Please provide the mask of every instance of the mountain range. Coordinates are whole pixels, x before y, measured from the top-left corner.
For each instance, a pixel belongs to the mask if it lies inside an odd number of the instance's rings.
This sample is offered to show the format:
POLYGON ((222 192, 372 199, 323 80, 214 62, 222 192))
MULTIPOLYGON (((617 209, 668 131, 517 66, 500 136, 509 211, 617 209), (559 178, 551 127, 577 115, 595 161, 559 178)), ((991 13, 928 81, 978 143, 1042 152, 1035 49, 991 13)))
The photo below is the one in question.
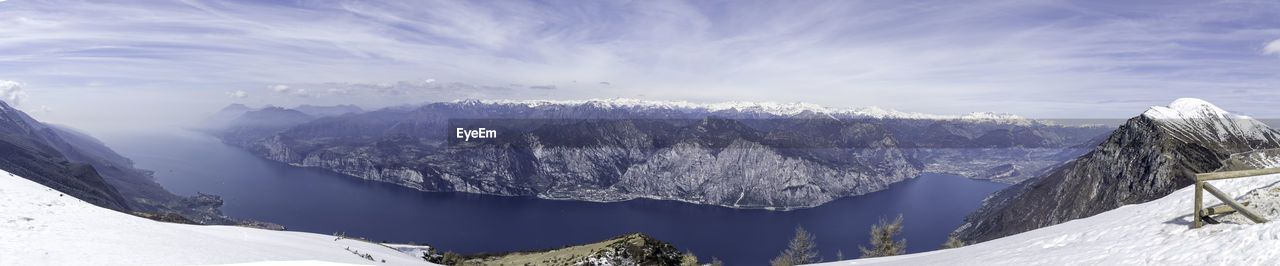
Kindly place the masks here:
POLYGON ((281 107, 248 108, 234 104, 209 117, 210 130, 222 140, 272 160, 305 167, 317 167, 360 178, 392 183, 425 191, 448 191, 593 201, 617 201, 638 198, 666 199, 739 208, 790 209, 812 207, 837 198, 878 191, 893 183, 918 176, 922 172, 938 172, 1006 182, 1018 182, 1088 150, 1089 144, 1109 129, 1101 126, 1068 126, 1002 114, 979 113, 957 116, 924 115, 872 108, 838 109, 806 104, 741 103, 701 104, 616 99, 583 101, 495 101, 469 100, 379 109, 375 111, 319 114, 281 107), (453 129, 482 127, 499 132, 496 139, 474 142, 458 140, 453 129))

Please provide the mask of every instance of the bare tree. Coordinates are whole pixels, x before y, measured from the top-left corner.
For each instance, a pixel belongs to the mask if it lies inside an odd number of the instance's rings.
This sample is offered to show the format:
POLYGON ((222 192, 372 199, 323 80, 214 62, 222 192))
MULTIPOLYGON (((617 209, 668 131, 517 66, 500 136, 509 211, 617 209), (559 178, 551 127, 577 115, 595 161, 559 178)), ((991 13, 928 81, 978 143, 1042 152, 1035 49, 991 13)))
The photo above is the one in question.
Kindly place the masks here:
POLYGON ((795 237, 788 243, 788 248, 780 253, 780 255, 771 261, 771 264, 775 266, 787 266, 814 263, 819 262, 815 241, 816 237, 797 225, 795 237))
POLYGON ((900 255, 905 253, 906 243, 905 239, 894 241, 893 238, 901 232, 903 227, 901 224, 903 218, 901 214, 891 223, 882 217, 877 225, 872 226, 870 239, 872 248, 859 247, 863 253, 862 258, 889 256, 900 255))

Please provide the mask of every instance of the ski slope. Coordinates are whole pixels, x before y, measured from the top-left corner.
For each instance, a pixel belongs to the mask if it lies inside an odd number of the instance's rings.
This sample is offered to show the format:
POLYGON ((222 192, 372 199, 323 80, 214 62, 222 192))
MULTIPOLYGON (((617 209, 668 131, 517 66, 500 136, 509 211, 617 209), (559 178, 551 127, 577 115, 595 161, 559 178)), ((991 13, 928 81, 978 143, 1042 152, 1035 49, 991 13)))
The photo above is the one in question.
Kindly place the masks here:
POLYGON ((420 258, 382 245, 349 239, 336 240, 334 236, 312 233, 266 230, 232 226, 201 226, 158 222, 98 207, 4 171, 0 171, 0 265, 201 265, 205 264, 302 265, 433 265, 420 258), (365 259, 362 254, 369 254, 374 260, 365 259))
MULTIPOLYGON (((1224 224, 1206 225, 1199 229, 1190 229, 1194 192, 1192 187, 1187 187, 1162 198, 1146 203, 1128 205, 1093 216, 960 248, 889 257, 831 262, 822 265, 1126 265, 1274 265, 1280 262, 1280 222, 1249 224, 1248 220, 1235 217, 1223 217, 1224 224)), ((1273 221, 1280 219, 1280 174, 1209 182, 1239 200, 1253 201, 1254 210, 1273 221)), ((1215 206, 1221 202, 1206 192, 1206 206, 1215 206)))

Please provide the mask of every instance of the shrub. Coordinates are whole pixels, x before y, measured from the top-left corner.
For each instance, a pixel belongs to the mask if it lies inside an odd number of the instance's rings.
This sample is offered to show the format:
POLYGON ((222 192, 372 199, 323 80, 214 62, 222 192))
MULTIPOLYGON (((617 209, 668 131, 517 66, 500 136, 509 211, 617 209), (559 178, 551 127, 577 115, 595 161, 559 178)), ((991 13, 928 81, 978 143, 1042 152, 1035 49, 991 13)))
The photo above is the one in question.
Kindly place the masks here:
POLYGON ((450 251, 444 253, 440 263, 446 265, 460 265, 465 259, 460 254, 450 251))
POLYGON ((684 266, 697 266, 701 264, 699 264, 697 256, 692 253, 693 252, 686 251, 682 257, 681 264, 679 265, 684 266))

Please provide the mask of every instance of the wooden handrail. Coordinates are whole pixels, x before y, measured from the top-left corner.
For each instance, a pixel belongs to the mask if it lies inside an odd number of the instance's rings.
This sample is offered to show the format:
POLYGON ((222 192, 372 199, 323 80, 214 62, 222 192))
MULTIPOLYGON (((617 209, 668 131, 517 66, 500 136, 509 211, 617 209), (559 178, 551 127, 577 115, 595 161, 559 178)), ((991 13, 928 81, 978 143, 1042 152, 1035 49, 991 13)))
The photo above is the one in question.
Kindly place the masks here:
POLYGON ((1215 197, 1219 199, 1227 206, 1256 223, 1265 223, 1269 221, 1245 206, 1248 204, 1243 204, 1237 203, 1232 197, 1205 181, 1239 178, 1280 173, 1280 168, 1266 168, 1262 169, 1205 173, 1195 175, 1195 198, 1193 214, 1192 213, 1193 224, 1192 228, 1200 228, 1203 224, 1202 216, 1228 212, 1220 206, 1214 208, 1208 209, 1203 208, 1203 195, 1202 191, 1207 191, 1215 197))
POLYGON ((1196 174, 1196 181, 1205 181, 1229 179, 1254 176, 1272 174, 1280 173, 1280 168, 1266 168, 1262 169, 1243 170, 1235 171, 1216 172, 1196 174))

